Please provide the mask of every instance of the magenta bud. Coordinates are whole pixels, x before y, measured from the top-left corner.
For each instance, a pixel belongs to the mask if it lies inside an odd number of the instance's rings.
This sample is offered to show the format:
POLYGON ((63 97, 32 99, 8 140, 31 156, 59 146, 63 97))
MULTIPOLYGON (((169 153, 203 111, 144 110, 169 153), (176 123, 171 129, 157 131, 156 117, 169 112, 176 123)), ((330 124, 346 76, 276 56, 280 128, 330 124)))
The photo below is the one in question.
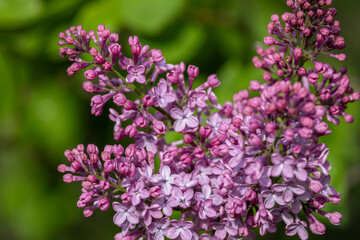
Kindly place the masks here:
POLYGON ((304 76, 306 73, 306 69, 303 67, 302 67, 298 69, 297 74, 301 76, 304 76))
POLYGON ((270 73, 269 72, 265 72, 262 74, 262 79, 263 77, 264 81, 268 82, 272 80, 272 77, 270 73))
POLYGON ((102 66, 102 68, 106 71, 110 71, 112 68, 112 64, 106 61, 102 66))
POLYGON ((109 52, 112 54, 110 55, 117 56, 120 54, 121 50, 121 45, 120 45, 116 43, 112 43, 108 48, 109 52))
POLYGON ((347 123, 352 123, 354 121, 354 117, 353 116, 349 114, 345 114, 344 119, 347 123))
POLYGON ((233 117, 232 121, 233 125, 237 128, 240 128, 242 124, 242 119, 238 116, 234 116, 236 117, 233 117))
POLYGON ((309 102, 305 104, 302 109, 304 112, 312 112, 315 108, 315 106, 313 102, 309 102))
POLYGON ((147 126, 147 122, 145 118, 140 116, 141 117, 137 117, 135 120, 135 124, 137 127, 141 127, 142 128, 147 126))
POLYGON ((88 175, 87 180, 88 181, 91 183, 95 183, 97 179, 94 175, 88 175))
POLYGON ((67 166, 64 164, 60 164, 57 169, 58 171, 62 173, 66 172, 67 166))
POLYGON ((123 106, 127 100, 124 94, 120 93, 119 93, 114 96, 113 97, 113 101, 116 105, 121 106, 123 106))
POLYGON ((293 55, 295 59, 300 59, 302 56, 302 50, 299 48, 295 48, 293 51, 293 55))
POLYGON ((188 165, 190 164, 192 159, 191 158, 190 154, 189 153, 185 153, 180 156, 180 160, 184 165, 188 165))
POLYGON ((88 71, 87 69, 84 73, 85 78, 89 80, 91 80, 95 79, 97 75, 95 71, 90 69, 88 71))
POLYGON ((92 82, 88 81, 84 81, 86 82, 83 82, 83 88, 86 92, 91 93, 93 93, 95 90, 95 88, 92 82))
POLYGON ((110 33, 109 40, 111 43, 115 43, 119 41, 119 35, 115 33, 112 33, 111 35, 110 33))
POLYGON ((292 148, 292 151, 293 153, 298 154, 300 153, 302 149, 301 145, 297 144, 298 145, 294 145, 292 148))
POLYGON ((210 135, 212 131, 210 127, 209 126, 203 127, 205 126, 200 126, 199 133, 203 138, 205 138, 209 136, 210 136, 210 135))
POLYGON ((274 45, 276 41, 274 37, 270 36, 268 36, 264 38, 264 43, 269 46, 273 45, 273 43, 274 45))
POLYGON ((196 78, 199 74, 199 68, 193 65, 189 65, 187 71, 188 74, 190 78, 196 78))
POLYGON ((284 134, 284 138, 289 141, 292 141, 294 137, 294 133, 293 130, 289 129, 286 129, 284 134))
POLYGON ((252 91, 259 91, 261 86, 259 82, 255 80, 251 81, 250 84, 249 89, 252 91))
POLYGON ((110 173, 108 172, 112 172, 115 168, 115 164, 110 160, 106 160, 104 163, 104 168, 105 172, 110 173))
POLYGON ((262 141, 260 137, 257 135, 253 133, 252 133, 249 138, 249 143, 254 146, 260 146, 262 145, 262 141))
POLYGON ((73 178, 72 174, 68 173, 68 174, 63 175, 63 181, 66 183, 72 183, 73 179, 73 178))
POLYGON ((121 195, 121 199, 123 204, 130 204, 131 202, 131 196, 127 193, 125 193, 121 195))
POLYGON ((161 196, 162 192, 160 186, 155 186, 149 189, 149 191, 150 195, 154 198, 159 198, 157 197, 161 196))
POLYGON ((204 158, 205 154, 202 148, 200 147, 196 147, 193 152, 195 157, 199 159, 200 159, 204 158))
POLYGON ((103 198, 99 201, 98 205, 99 203, 99 207, 101 211, 105 211, 108 210, 109 206, 110 206, 109 201, 107 198, 103 198))
POLYGON ((135 106, 133 102, 129 100, 126 100, 123 106, 125 109, 125 110, 129 111, 130 110, 134 110, 135 108, 135 106))
POLYGON ((165 124, 161 121, 156 121, 154 124, 153 128, 156 133, 160 135, 165 134, 166 130, 166 128, 165 124))
POLYGON ((334 213, 329 213, 327 216, 330 222, 334 225, 340 225, 340 221, 342 220, 342 215, 338 212, 332 212, 334 213))
POLYGON ((328 130, 328 124, 325 122, 322 122, 318 123, 316 126, 315 124, 315 129, 318 133, 323 134, 328 130))
POLYGON ((276 124, 270 122, 265 125, 265 130, 266 132, 271 134, 275 133, 277 126, 276 124))
POLYGON ((314 121, 314 120, 309 117, 303 117, 300 119, 300 123, 303 124, 301 125, 307 128, 312 128, 314 121))
POLYGON ((313 84, 317 83, 319 76, 317 73, 313 72, 308 75, 308 79, 309 83, 313 84))
POLYGON ((311 138, 313 134, 313 130, 305 127, 301 128, 299 131, 299 135, 303 138, 309 139, 311 138))
POLYGON ((94 59, 97 64, 101 64, 104 63, 105 59, 103 55, 101 54, 97 54, 94 58, 94 59))
POLYGON ((154 103, 154 99, 149 95, 145 95, 142 100, 143 105, 146 107, 152 106, 154 103))
POLYGON ((210 75, 207 79, 207 83, 208 83, 210 87, 214 88, 219 86, 220 84, 220 83, 219 79, 218 79, 216 74, 214 74, 210 75))
POLYGON ((175 84, 178 82, 179 78, 178 73, 174 70, 171 71, 166 74, 166 77, 167 79, 170 83, 175 84))
POLYGON ((185 134, 183 137, 184 142, 188 144, 191 144, 193 140, 193 139, 190 134, 185 134))
POLYGON ((323 186, 320 181, 312 179, 313 178, 309 178, 310 182, 310 190, 314 192, 315 193, 319 193, 323 188, 323 186))
POLYGON ((125 131, 125 135, 127 135, 132 138, 136 135, 137 131, 137 128, 136 127, 132 125, 128 125, 127 127, 126 125, 125 131))

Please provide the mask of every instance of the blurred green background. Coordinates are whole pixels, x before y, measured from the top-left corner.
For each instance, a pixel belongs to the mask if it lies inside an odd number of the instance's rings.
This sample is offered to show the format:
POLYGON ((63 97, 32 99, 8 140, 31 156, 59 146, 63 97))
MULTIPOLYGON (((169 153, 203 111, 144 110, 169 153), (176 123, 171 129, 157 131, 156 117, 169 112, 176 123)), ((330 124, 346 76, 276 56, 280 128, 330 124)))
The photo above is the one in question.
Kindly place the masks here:
MULTIPOLYGON (((201 74, 200 79, 205 80, 207 75, 217 73, 222 84, 216 91, 221 103, 232 99, 232 94, 247 87, 250 80, 260 79, 262 72, 252 67, 251 58, 255 54, 254 45, 267 34, 266 27, 271 14, 287 11, 285 0, 107 0, 100 1, 67 0, 0 0, 0 139, 0 239, 32 240, 55 239, 112 239, 119 230, 112 222, 113 213, 111 209, 105 213, 98 211, 89 219, 84 218, 81 210, 75 206, 80 192, 80 184, 66 184, 62 182, 62 175, 56 171, 57 165, 65 162, 63 151, 80 143, 96 143, 101 148, 106 144, 112 144, 112 124, 108 119, 106 113, 96 118, 90 115, 90 96, 81 90, 82 74, 70 77, 66 76, 67 61, 58 57, 57 33, 73 25, 82 24, 87 30, 96 29, 97 24, 104 24, 114 32, 119 32, 121 42, 126 42, 129 36, 138 35, 141 42, 153 48, 161 49, 168 63, 177 63, 181 61, 199 66, 201 74)), ((331 126, 333 134, 323 139, 331 149, 329 157, 332 165, 332 183, 343 195, 343 203, 327 210, 341 212, 344 216, 342 226, 330 226, 327 219, 320 218, 327 224, 328 230, 325 236, 315 237, 311 234, 310 239, 329 239, 348 238, 359 235, 360 207, 360 163, 359 159, 360 103, 350 105, 348 112, 355 116, 355 125, 343 124, 339 127, 331 126)), ((360 60, 360 16, 358 12, 360 1, 338 0, 333 4, 339 9, 337 19, 341 21, 347 46, 345 51, 348 57, 346 64, 355 89, 359 92, 360 60)), ((292 239, 283 235, 284 230, 280 228, 277 234, 267 235, 266 239, 292 239)), ((339 62, 331 61, 340 68, 339 62)))

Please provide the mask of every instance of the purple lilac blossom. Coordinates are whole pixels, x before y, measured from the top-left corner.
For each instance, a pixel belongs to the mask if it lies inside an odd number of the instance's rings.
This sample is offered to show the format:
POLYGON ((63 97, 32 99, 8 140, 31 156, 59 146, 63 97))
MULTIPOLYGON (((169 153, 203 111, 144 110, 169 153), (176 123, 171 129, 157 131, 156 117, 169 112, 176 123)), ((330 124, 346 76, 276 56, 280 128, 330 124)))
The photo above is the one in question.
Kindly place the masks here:
POLYGON ((258 55, 252 59, 255 67, 264 71, 262 77, 265 82, 251 81, 249 90, 242 90, 233 95, 233 100, 220 105, 212 89, 219 86, 220 82, 216 75, 210 75, 207 80, 193 90, 193 82, 200 70, 194 65, 167 64, 161 51, 141 44, 137 36, 129 37, 129 42, 132 56, 125 56, 119 43, 119 36, 100 24, 96 31, 86 31, 80 26, 72 27, 59 34, 60 57, 67 56, 72 63, 67 72, 70 77, 83 68, 86 80, 83 85, 84 91, 94 94, 91 100, 91 113, 96 116, 101 115, 108 101, 112 99, 116 108, 109 108, 109 119, 114 122, 114 140, 119 141, 128 136, 132 142, 127 147, 120 144, 106 145, 101 152, 93 143, 86 146, 81 144, 64 152, 69 164, 60 164, 57 170, 63 174, 64 183, 81 182, 81 192, 77 205, 82 208, 85 217, 90 217, 96 209, 107 211, 112 201, 114 224, 121 228, 121 233, 115 234, 115 239, 132 239, 143 238, 161 240, 167 237, 171 239, 254 239, 257 228, 261 236, 277 231, 280 222, 285 222, 285 234, 291 236, 297 234, 302 240, 310 238, 308 230, 317 235, 325 234, 325 226, 316 217, 321 216, 328 218, 331 224, 339 225, 342 218, 340 213, 323 211, 324 206, 341 203, 341 195, 330 183, 329 150, 321 137, 330 134, 333 123, 338 126, 341 118, 351 124, 355 117, 345 112, 348 104, 360 99, 360 94, 351 87, 346 68, 336 69, 319 56, 323 54, 343 62, 347 57, 342 53, 334 54, 330 50, 341 50, 346 46, 341 34, 340 24, 335 18, 337 9, 330 7, 332 0, 289 0, 285 2, 291 10, 281 15, 272 15, 267 30, 269 35, 264 38, 266 48, 260 47, 256 51, 258 55), (170 142, 164 137, 171 131, 179 133, 180 138, 170 142), (181 218, 170 220, 176 211, 181 211, 181 218), (91 61, 82 60, 82 54, 90 54, 91 61), (159 77, 166 74, 166 79, 159 77))

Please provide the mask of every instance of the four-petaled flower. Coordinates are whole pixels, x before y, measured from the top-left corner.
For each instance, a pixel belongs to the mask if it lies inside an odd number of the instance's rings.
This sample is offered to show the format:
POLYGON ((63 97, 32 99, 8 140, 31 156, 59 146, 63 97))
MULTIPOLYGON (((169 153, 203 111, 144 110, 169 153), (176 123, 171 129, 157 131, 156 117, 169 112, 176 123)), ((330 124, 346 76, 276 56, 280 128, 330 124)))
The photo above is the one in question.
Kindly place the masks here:
POLYGON ((131 223, 134 226, 139 223, 139 219, 135 212, 135 207, 133 206, 125 206, 117 202, 113 202, 112 207, 113 205, 113 209, 117 212, 114 216, 113 219, 114 224, 122 228, 122 230, 126 233, 129 228, 131 223))
POLYGON ((126 77, 126 82, 128 83, 132 83, 135 81, 141 84, 144 84, 146 80, 145 76, 143 75, 145 72, 145 67, 142 65, 137 66, 129 65, 127 68, 128 74, 126 77))
POLYGON ((172 220, 170 226, 166 232, 166 236, 171 239, 175 239, 176 238, 180 235, 181 239, 184 240, 188 240, 192 239, 192 231, 189 229, 192 229, 194 226, 192 222, 188 221, 184 221, 172 220))
POLYGON ((205 100, 206 96, 206 92, 202 90, 202 91, 197 92, 193 90, 191 90, 188 95, 189 97, 189 107, 194 110, 195 106, 202 108, 204 108, 206 105, 205 100))
POLYGON ((129 194, 132 198, 132 204, 136 206, 137 205, 140 203, 141 199, 145 199, 149 197, 150 195, 148 191, 148 190, 145 189, 144 182, 142 181, 138 181, 135 186, 136 187, 131 187, 128 191, 129 194))
POLYGON ((176 207, 178 206, 184 209, 190 207, 191 201, 193 197, 194 193, 195 192, 191 189, 188 189, 184 192, 181 191, 180 188, 174 186, 171 192, 171 197, 169 200, 169 206, 172 207, 176 207))
POLYGON ((184 110, 182 110, 178 108, 174 108, 170 110, 170 114, 173 119, 177 119, 176 120, 174 124, 174 129, 176 132, 180 132, 186 129, 186 127, 190 128, 191 129, 196 127, 199 125, 199 121, 197 117, 192 115, 195 113, 191 111, 190 108, 186 107, 184 107, 184 110))

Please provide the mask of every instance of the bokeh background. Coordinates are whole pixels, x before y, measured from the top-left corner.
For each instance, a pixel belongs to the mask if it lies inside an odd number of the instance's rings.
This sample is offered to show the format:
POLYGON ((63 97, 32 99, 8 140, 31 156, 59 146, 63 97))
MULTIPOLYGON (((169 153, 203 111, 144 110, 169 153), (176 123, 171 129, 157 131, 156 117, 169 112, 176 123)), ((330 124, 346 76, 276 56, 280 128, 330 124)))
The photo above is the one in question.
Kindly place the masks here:
MULTIPOLYGON (((62 182, 62 175, 56 171, 57 165, 65 162, 63 151, 80 143, 96 143, 101 148, 106 144, 112 144, 112 124, 108 119, 106 113, 97 118, 90 115, 90 95, 81 90, 83 75, 68 77, 65 72, 69 62, 58 57, 57 33, 73 25, 82 24, 87 30, 96 29, 97 24, 104 24, 114 32, 118 32, 123 43, 132 35, 138 35, 141 41, 153 48, 161 49, 169 64, 182 61, 199 66, 201 74, 199 80, 205 80, 208 74, 217 73, 222 84, 216 91, 221 103, 231 99, 235 92, 247 87, 250 80, 260 79, 262 72, 253 67, 251 59, 255 52, 253 47, 267 35, 266 27, 272 13, 282 14, 287 8, 284 0, 106 0, 99 1, 80 0, 0 0, 0 193, 0 239, 32 240, 63 239, 111 239, 120 230, 111 222, 114 213, 111 209, 104 213, 97 210, 90 219, 83 218, 82 211, 75 206, 80 192, 80 184, 66 184, 62 182)), ((359 159, 360 103, 354 103, 347 111, 355 116, 355 124, 350 125, 342 122, 340 127, 331 126, 334 134, 323 138, 331 149, 329 157, 332 167, 332 183, 343 195, 343 203, 327 210, 340 211, 343 215, 342 226, 329 226, 327 219, 323 219, 329 231, 322 237, 310 235, 310 239, 335 239, 359 236, 360 206, 360 163, 359 159)), ((355 89, 360 92, 360 28, 359 1, 347 0, 335 0, 334 4, 338 9, 337 19, 341 21, 347 46, 345 52, 348 57, 346 64, 355 89)), ((284 230, 280 228, 277 234, 267 235, 265 239, 299 239, 284 236, 284 230)), ((342 66, 337 62, 332 61, 338 67, 342 66)))

